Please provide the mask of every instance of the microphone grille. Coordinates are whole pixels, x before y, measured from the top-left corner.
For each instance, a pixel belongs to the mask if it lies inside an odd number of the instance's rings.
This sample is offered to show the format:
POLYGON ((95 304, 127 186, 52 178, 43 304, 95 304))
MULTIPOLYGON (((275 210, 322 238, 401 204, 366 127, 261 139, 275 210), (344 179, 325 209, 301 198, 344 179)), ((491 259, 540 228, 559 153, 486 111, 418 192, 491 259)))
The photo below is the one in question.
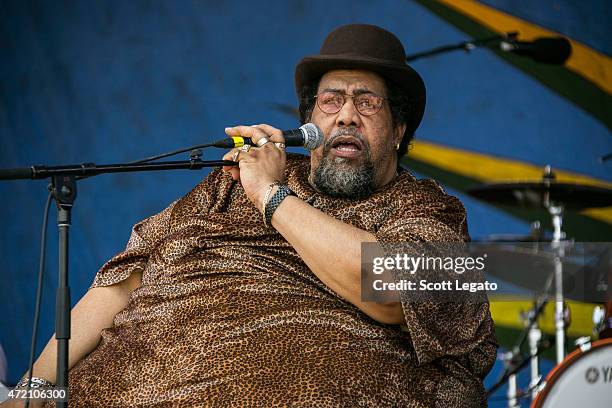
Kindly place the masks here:
POLYGON ((304 135, 304 147, 310 150, 314 150, 323 143, 324 137, 323 132, 315 124, 311 123, 306 123, 300 127, 304 135))

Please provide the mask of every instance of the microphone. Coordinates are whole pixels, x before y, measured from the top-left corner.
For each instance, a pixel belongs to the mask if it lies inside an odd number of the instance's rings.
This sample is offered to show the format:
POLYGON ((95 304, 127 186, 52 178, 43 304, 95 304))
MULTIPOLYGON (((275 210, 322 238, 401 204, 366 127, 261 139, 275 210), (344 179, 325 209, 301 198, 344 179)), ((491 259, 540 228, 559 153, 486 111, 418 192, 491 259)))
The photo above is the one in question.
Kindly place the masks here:
POLYGON ((518 55, 527 56, 539 62, 550 64, 560 65, 564 64, 571 54, 572 50, 571 43, 565 37, 540 37, 531 42, 527 41, 500 41, 500 50, 514 53, 518 55))
MULTIPOLYGON (((315 125, 311 123, 307 123, 297 129, 285 130, 281 132, 285 140, 285 146, 295 146, 304 147, 312 151, 323 143, 324 136, 322 131, 315 125)), ((251 145, 256 145, 252 143, 251 138, 239 136, 235 136, 217 140, 210 145, 213 147, 229 149, 228 148, 240 147, 246 144, 251 145)))

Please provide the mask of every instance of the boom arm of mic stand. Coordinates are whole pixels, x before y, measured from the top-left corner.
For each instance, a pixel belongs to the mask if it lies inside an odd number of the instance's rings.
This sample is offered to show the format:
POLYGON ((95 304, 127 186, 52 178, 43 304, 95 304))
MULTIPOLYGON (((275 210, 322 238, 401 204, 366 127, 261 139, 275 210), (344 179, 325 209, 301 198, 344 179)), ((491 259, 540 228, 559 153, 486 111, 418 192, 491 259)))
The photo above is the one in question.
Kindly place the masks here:
POLYGON ((406 56, 406 61, 411 62, 421 58, 428 57, 457 50, 463 50, 468 52, 479 46, 485 46, 491 43, 498 43, 505 40, 515 40, 518 36, 518 32, 508 32, 504 34, 470 41, 466 41, 456 44, 437 47, 430 50, 406 56))
POLYGON ((198 160, 192 160, 188 161, 178 161, 147 163, 137 163, 98 165, 90 163, 56 166, 51 167, 43 166, 34 166, 23 168, 0 169, 0 180, 33 179, 42 179, 60 175, 85 177, 99 174, 110 173, 131 172, 186 169, 194 170, 198 170, 205 167, 228 166, 236 166, 236 162, 225 160, 204 161, 198 160))

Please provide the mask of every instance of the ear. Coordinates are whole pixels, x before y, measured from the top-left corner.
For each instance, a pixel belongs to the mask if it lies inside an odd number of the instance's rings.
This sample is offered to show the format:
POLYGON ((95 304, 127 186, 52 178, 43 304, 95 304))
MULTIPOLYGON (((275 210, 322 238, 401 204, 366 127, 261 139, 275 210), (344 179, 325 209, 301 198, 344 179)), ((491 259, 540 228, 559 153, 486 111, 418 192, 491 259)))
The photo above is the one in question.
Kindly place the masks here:
POLYGON ((394 140, 395 144, 393 145, 397 146, 401 143, 403 136, 407 127, 405 124, 399 124, 394 130, 394 140))

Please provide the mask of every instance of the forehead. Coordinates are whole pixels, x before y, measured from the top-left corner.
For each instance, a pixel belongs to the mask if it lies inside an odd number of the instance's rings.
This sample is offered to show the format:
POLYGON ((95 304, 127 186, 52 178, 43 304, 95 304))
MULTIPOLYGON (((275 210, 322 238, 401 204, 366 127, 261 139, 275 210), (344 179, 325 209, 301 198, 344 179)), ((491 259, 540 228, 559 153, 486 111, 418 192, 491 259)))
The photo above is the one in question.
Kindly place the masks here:
POLYGON ((322 76, 319 86, 319 90, 326 89, 334 89, 343 90, 349 93, 356 89, 367 90, 384 96, 386 89, 386 85, 384 79, 376 73, 370 71, 352 70, 334 70, 328 72, 322 76))

